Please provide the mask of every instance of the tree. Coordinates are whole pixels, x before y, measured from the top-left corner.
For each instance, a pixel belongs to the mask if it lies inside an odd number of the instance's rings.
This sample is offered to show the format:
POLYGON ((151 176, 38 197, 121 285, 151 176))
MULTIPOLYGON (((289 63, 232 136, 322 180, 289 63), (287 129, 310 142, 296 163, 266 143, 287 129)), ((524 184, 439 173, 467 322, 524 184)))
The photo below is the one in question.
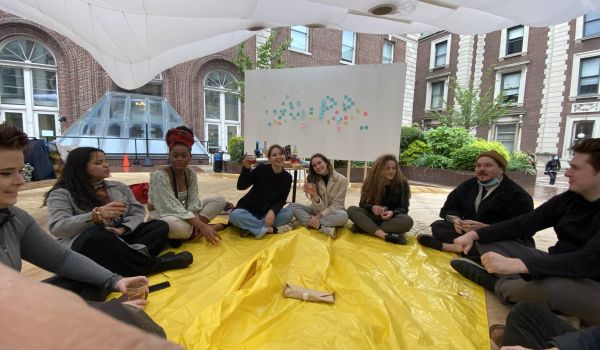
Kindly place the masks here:
MULTIPOLYGON (((244 43, 239 44, 236 49, 236 55, 233 62, 240 72, 244 75, 246 70, 260 69, 277 69, 284 68, 288 65, 283 59, 283 55, 286 49, 287 50, 291 43, 291 39, 288 39, 281 43, 278 47, 274 47, 277 31, 276 29, 272 29, 270 35, 264 44, 257 46, 256 53, 257 58, 255 63, 246 52, 244 43)), ((245 81, 241 79, 233 83, 232 89, 236 90, 239 94, 237 95, 241 102, 244 102, 245 94, 245 81)))
MULTIPOLYGON (((435 119, 439 120, 442 125, 450 127, 460 127, 470 131, 481 125, 490 125, 502 116, 506 115, 508 109, 505 95, 501 91, 495 99, 493 96, 493 85, 491 85, 483 94, 479 87, 475 87, 473 81, 469 82, 468 86, 464 87, 457 83, 455 79, 451 79, 450 83, 454 98, 455 104, 443 111, 438 111, 430 112, 430 116, 435 119)), ((488 73, 482 77, 481 84, 484 84, 489 78, 490 74, 488 73)))

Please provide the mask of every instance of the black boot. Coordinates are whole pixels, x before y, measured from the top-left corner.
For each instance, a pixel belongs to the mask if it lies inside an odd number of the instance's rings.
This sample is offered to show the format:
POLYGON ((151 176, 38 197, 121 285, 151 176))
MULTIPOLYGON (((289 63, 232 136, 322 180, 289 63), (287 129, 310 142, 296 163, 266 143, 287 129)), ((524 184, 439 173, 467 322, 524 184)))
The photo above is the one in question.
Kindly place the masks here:
POLYGON ((184 251, 179 253, 171 255, 172 254, 167 253, 163 255, 158 257, 160 265, 162 270, 179 269, 189 266, 193 261, 193 256, 189 251, 184 251))

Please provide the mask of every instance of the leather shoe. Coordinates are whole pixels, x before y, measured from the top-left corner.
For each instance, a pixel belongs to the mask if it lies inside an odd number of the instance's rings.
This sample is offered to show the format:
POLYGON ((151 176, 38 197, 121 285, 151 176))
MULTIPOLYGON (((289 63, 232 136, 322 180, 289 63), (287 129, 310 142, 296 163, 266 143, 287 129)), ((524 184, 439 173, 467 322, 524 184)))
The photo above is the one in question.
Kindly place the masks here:
POLYGON ((171 255, 167 253, 159 257, 159 262, 161 266, 164 270, 174 269, 178 269, 186 267, 193 263, 193 256, 189 251, 184 251, 179 253, 171 255))

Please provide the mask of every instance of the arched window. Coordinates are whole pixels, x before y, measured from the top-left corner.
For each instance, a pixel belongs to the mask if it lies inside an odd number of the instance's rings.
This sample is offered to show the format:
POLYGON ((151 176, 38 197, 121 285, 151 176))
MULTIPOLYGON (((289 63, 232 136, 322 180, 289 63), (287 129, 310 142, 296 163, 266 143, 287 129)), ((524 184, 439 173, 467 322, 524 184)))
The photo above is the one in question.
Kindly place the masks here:
POLYGON ((42 44, 29 38, 13 38, 0 44, 0 104, 2 112, 0 116, 0 122, 6 121, 12 123, 30 136, 39 137, 50 137, 60 134, 60 126, 58 119, 57 65, 56 60, 52 52, 42 44))
POLYGON ((209 141, 209 151, 222 150, 226 150, 229 139, 240 134, 240 103, 235 88, 236 79, 232 74, 223 69, 219 69, 210 72, 205 76, 203 89, 204 93, 205 138, 209 141))

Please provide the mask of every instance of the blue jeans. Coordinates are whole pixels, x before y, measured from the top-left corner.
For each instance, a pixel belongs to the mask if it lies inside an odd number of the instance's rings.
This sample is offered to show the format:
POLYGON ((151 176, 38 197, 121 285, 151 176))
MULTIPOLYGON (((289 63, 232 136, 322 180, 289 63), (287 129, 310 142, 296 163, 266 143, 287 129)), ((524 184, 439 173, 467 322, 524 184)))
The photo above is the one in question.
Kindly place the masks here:
MULTIPOLYGON (((257 216, 247 210, 238 208, 232 211, 229 217, 229 222, 233 225, 244 230, 247 230, 251 233, 258 239, 262 238, 267 233, 268 229, 264 224, 263 220, 265 215, 257 216)), ((291 209, 287 208, 282 208, 276 215, 273 224, 274 227, 286 224, 292 221, 293 217, 293 213, 291 209)))

